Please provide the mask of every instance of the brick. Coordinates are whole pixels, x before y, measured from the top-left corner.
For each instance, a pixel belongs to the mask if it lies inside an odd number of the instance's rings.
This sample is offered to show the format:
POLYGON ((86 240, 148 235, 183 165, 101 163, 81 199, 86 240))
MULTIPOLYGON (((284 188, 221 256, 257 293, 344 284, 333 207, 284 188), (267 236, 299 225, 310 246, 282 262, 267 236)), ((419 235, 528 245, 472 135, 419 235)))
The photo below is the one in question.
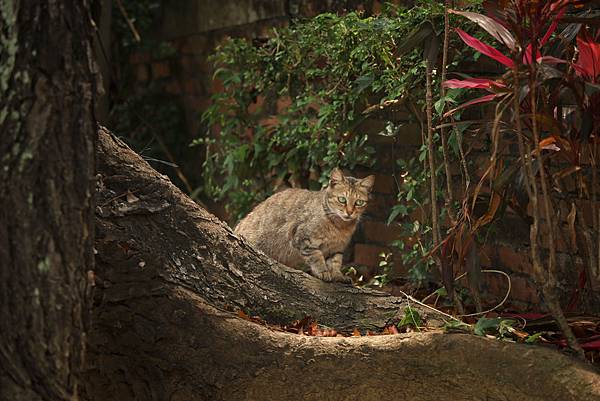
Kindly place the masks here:
POLYGON ((510 246, 502 245, 497 247, 498 267, 504 270, 508 270, 514 272, 532 274, 532 267, 529 256, 529 251, 525 249, 516 249, 510 246))
POLYGON ((282 96, 277 99, 276 103, 276 107, 277 113, 281 113, 286 110, 292 103, 291 99, 287 96, 282 96))
MULTIPOLYGON (((559 252, 566 252, 570 249, 570 245, 569 230, 565 225, 555 227, 553 233, 554 243, 555 249, 559 252), (564 242, 566 238, 568 242, 564 242), (567 236, 565 239, 565 234, 567 236)), ((544 220, 539 228, 540 232, 541 244, 542 247, 548 249, 550 244, 549 239, 548 225, 544 220)))
POLYGON ((209 40, 207 35, 199 34, 189 36, 185 42, 181 47, 181 53, 184 54, 200 55, 204 56, 212 51, 212 44, 209 40))
POLYGON ((270 128, 275 127, 279 125, 279 121, 277 117, 275 116, 268 116, 270 117, 266 117, 259 120, 259 124, 267 128, 270 128))
POLYGON ((177 80, 172 80, 165 85, 165 91, 170 94, 180 94, 181 92, 181 86, 177 80))
POLYGON ((184 93, 193 95, 201 92, 200 88, 202 88, 200 84, 197 80, 188 78, 184 82, 183 87, 184 93))
POLYGON ((391 209, 396 201, 394 196, 382 194, 375 193, 371 197, 368 204, 366 212, 368 215, 373 217, 379 220, 386 220, 389 215, 391 209))
POLYGON ((378 170, 388 172, 392 172, 397 162, 398 157, 399 157, 396 150, 400 147, 391 143, 385 145, 379 144, 375 145, 376 164, 375 166, 378 170))
POLYGON ((508 288, 507 281, 505 277, 501 275, 497 274, 493 274, 484 274, 483 277, 484 288, 486 293, 494 297, 494 301, 498 301, 502 299, 506 292, 508 288))
POLYGON ((398 137, 402 146, 411 145, 416 146, 420 146, 422 143, 421 128, 419 123, 409 123, 411 124, 406 124, 399 129, 398 137))
POLYGON ((381 258, 379 255, 382 253, 386 253, 390 252, 390 249, 385 247, 375 245, 358 243, 354 245, 354 263, 371 267, 377 267, 381 258))
POLYGON ((385 121, 379 119, 371 118, 367 118, 357 126, 354 130, 355 132, 363 134, 367 134, 371 136, 369 140, 375 140, 380 137, 384 138, 386 136, 376 135, 385 130, 385 121))
POLYGON ((482 268, 491 268, 495 267, 493 261, 497 258, 496 245, 492 246, 491 244, 485 244, 479 248, 479 252, 480 262, 482 268))
POLYGON ((185 55, 181 55, 179 58, 179 63, 181 67, 181 71, 185 74, 194 73, 197 67, 196 64, 194 57, 185 55))
POLYGON ((387 194, 395 194, 397 189, 396 187, 396 183, 393 176, 391 175, 375 174, 375 182, 373 192, 387 194))
POLYGON ((156 79, 167 77, 170 75, 170 70, 169 66, 167 62, 156 62, 151 64, 153 78, 156 79))
POLYGON ((262 95, 260 95, 256 97, 256 101, 248 106, 248 113, 253 114, 255 113, 263 107, 265 101, 265 97, 262 95))
POLYGON ((380 15, 381 13, 381 2, 377 0, 376 0, 373 2, 372 9, 372 14, 375 15, 380 15))
MULTIPOLYGON (((511 285, 511 291, 508 299, 510 303, 520 302, 530 306, 538 305, 540 301, 537 293, 537 289, 532 279, 526 276, 514 275, 510 275, 511 285)), ((498 302, 503 299, 508 289, 508 283, 505 276, 497 274, 490 273, 488 274, 484 274, 483 282, 485 283, 485 289, 489 298, 490 294, 494 298, 493 302, 498 302)))
POLYGON ((521 301, 531 305, 539 304, 540 300, 537 294, 537 289, 535 285, 530 278, 518 276, 511 276, 511 290, 510 299, 521 301))
POLYGON ((397 224, 391 223, 393 224, 388 225, 383 222, 377 221, 370 221, 368 220, 363 222, 363 231, 364 237, 367 242, 374 242, 382 244, 386 244, 392 241, 400 239, 401 234, 402 232, 401 227, 397 224))
POLYGON ((593 226, 593 210, 595 209, 597 214, 600 210, 600 202, 594 202, 587 200, 583 200, 577 203, 577 212, 583 214, 583 218, 585 222, 588 226, 593 226))
POLYGON ((144 64, 140 64, 135 67, 135 75, 138 82, 147 82, 149 79, 149 73, 148 66, 144 64))
POLYGON ((148 63, 151 61, 151 57, 149 53, 145 52, 135 52, 130 55, 129 60, 131 64, 143 64, 148 63))

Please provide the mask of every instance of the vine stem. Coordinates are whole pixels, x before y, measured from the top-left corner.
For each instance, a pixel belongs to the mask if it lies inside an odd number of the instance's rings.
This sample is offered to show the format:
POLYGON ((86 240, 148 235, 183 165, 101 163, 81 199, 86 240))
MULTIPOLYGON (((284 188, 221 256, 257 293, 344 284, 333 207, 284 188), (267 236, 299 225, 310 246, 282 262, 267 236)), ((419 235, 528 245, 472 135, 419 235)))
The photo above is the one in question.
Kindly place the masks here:
MULTIPOLYGON (((447 140, 445 127, 441 126, 440 129, 440 134, 442 145, 442 150, 446 179, 446 188, 447 196, 445 201, 445 205, 452 223, 454 223, 456 219, 452 206, 454 202, 452 183, 452 175, 449 161, 447 140)), ((446 89, 444 85, 446 78, 448 59, 449 35, 449 15, 448 10, 451 5, 451 0, 445 0, 444 11, 444 30, 443 47, 442 62, 440 78, 440 97, 444 101, 441 115, 443 115, 446 108, 445 103, 446 89)))
POLYGON ((428 158, 430 174, 430 188, 431 212, 433 235, 433 242, 435 247, 440 241, 440 237, 439 218, 436 191, 437 189, 436 166, 433 141, 433 125, 432 121, 433 117, 432 112, 433 108, 432 91, 432 67, 430 62, 427 58, 426 63, 426 103, 427 125, 427 137, 428 158))
MULTIPOLYGON (((470 317, 475 316, 484 315, 495 310, 499 308, 507 301, 512 289, 512 283, 509 275, 503 271, 492 269, 485 269, 481 271, 484 273, 490 273, 503 275, 507 279, 507 283, 508 287, 504 297, 500 303, 489 309, 484 311, 467 314, 463 314, 457 316, 459 317, 470 317)), ((423 305, 425 301, 435 294, 437 291, 431 293, 421 300, 419 304, 423 305)), ((455 282, 468 275, 468 272, 465 272, 454 279, 455 282)), ((436 297, 436 301, 434 304, 438 302, 436 297)))

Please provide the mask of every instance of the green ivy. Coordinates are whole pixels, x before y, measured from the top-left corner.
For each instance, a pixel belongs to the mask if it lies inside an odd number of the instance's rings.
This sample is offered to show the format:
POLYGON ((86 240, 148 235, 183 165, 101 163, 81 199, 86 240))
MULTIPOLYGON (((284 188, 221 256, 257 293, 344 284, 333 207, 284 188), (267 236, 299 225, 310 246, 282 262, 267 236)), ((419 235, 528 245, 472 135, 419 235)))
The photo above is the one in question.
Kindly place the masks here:
MULTIPOLYGON (((369 107, 403 99, 424 112, 425 102, 425 65, 422 47, 401 53, 413 31, 427 22, 440 34, 443 30, 443 3, 431 0, 420 0, 411 8, 387 6, 379 16, 367 17, 359 13, 343 15, 323 14, 309 20, 295 23, 287 28, 274 30, 270 38, 257 45, 242 39, 232 39, 223 43, 212 57, 215 67, 214 77, 222 84, 223 90, 213 95, 211 105, 202 116, 210 131, 194 142, 206 146, 207 153, 204 165, 204 192, 218 201, 224 202, 234 221, 246 214, 252 206, 269 196, 283 183, 316 189, 321 187, 333 167, 372 167, 378 162, 362 124, 368 116, 365 112, 369 107)), ((397 205, 390 211, 389 224, 401 221, 406 232, 418 239, 409 246, 399 241, 394 244, 402 249, 404 266, 411 266, 411 279, 416 282, 425 282, 431 263, 423 261, 430 248, 430 229, 425 221, 410 217, 419 209, 423 209, 428 203, 428 172, 424 165, 427 150, 423 147, 413 159, 398 161, 398 169, 403 175, 397 205)), ((434 78, 435 117, 438 122, 444 108, 460 101, 461 90, 450 90, 444 99, 439 99, 439 73, 434 78)), ((450 69, 466 59, 462 54, 465 45, 452 35, 450 69)), ((384 135, 397 135, 397 143, 402 144, 401 129, 388 121, 384 135)), ((452 16, 451 24, 472 32, 470 25, 452 16)), ((456 136, 461 132, 450 132, 449 143, 456 154, 456 136)), ((382 283, 386 281, 385 271, 380 277, 382 283)))
POLYGON ((270 195, 279 184, 286 181, 317 189, 326 181, 328 173, 335 165, 353 169, 358 166, 371 167, 376 162, 373 148, 369 146, 368 137, 360 125, 366 117, 363 112, 369 106, 408 96, 421 108, 424 97, 425 68, 421 49, 416 49, 399 57, 398 47, 415 27, 428 20, 436 26, 442 26, 443 6, 434 0, 419 1, 412 9, 387 7, 380 16, 366 17, 359 13, 343 15, 323 14, 309 20, 295 23, 290 27, 273 31, 272 37, 258 47, 244 39, 231 39, 221 45, 212 59, 216 69, 214 77, 223 84, 223 90, 212 97, 212 103, 202 118, 214 130, 195 142, 207 144, 208 152, 204 170, 204 191, 214 198, 225 202, 234 219, 241 217, 255 204, 270 195), (277 111, 277 101, 290 103, 284 108, 277 111), (265 124, 265 119, 271 117, 270 124, 265 124))

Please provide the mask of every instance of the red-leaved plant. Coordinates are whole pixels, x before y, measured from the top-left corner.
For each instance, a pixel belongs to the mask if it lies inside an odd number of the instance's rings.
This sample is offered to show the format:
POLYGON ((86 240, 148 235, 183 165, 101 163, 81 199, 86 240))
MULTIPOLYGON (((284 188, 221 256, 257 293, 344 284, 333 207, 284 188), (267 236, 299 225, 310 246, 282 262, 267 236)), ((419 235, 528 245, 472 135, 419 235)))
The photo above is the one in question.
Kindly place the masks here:
POLYGON ((539 1, 507 0, 483 2, 487 15, 453 10, 449 12, 463 16, 476 23, 496 41, 495 47, 456 28, 457 33, 467 45, 504 66, 506 72, 495 78, 450 79, 444 82, 445 87, 484 90, 489 93, 471 100, 444 114, 451 117, 458 111, 474 105, 495 103, 495 113, 489 125, 492 147, 489 164, 476 187, 467 194, 458 220, 442 243, 441 252, 443 280, 447 287, 452 287, 455 270, 462 268, 471 273, 478 268, 476 234, 478 230, 500 217, 500 211, 510 207, 524 218, 530 228, 530 243, 533 274, 542 292, 546 305, 561 327, 571 347, 583 354, 566 321, 555 292, 557 284, 556 245, 558 238, 566 238, 570 252, 586 260, 579 276, 580 288, 575 288, 569 307, 574 308, 584 293, 589 303, 595 298, 592 282, 600 280, 600 215, 597 200, 598 184, 597 169, 600 126, 600 56, 599 32, 591 30, 586 17, 592 13, 585 5, 586 1, 562 0, 539 1), (487 211, 475 214, 475 207, 483 198, 488 204, 487 211), (580 207, 591 204, 591 221, 583 215, 580 207), (512 144, 518 144, 519 155, 506 156, 512 144), (546 235, 543 242, 540 234, 543 230, 546 235))

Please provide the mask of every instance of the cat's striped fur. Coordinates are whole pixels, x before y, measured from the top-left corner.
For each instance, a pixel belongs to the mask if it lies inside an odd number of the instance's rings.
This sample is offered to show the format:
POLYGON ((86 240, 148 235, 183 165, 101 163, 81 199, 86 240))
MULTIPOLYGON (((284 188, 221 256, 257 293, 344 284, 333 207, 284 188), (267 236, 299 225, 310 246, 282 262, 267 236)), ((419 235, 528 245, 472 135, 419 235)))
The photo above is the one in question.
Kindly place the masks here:
POLYGON ((346 176, 337 168, 331 172, 329 185, 321 191, 312 191, 301 189, 288 189, 273 195, 258 205, 236 226, 235 231, 256 247, 274 259, 290 267, 308 266, 312 275, 326 281, 351 281, 339 271, 342 265, 342 255, 354 232, 360 217, 365 210, 374 181, 374 175, 362 179, 346 176))

